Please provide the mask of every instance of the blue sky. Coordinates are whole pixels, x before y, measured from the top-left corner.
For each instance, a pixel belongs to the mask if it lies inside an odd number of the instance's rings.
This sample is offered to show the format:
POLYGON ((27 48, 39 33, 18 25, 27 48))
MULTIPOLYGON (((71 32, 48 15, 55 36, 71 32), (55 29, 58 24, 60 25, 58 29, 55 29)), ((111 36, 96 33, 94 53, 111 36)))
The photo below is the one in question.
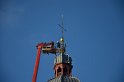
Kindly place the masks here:
MULTIPOLYGON (((64 27, 68 30, 64 34, 65 39, 67 46, 67 53, 72 57, 73 61, 73 76, 78 77, 81 82, 124 82, 124 0, 1 0, 0 3, 0 82, 31 82, 37 52, 36 45, 41 42, 46 42, 53 41, 55 42, 60 39, 61 35, 61 31, 57 24, 61 23, 61 14, 65 15, 64 16, 64 27)), ((54 55, 41 55, 41 59, 38 73, 37 82, 44 82, 53 77, 54 77, 53 66, 54 55)))

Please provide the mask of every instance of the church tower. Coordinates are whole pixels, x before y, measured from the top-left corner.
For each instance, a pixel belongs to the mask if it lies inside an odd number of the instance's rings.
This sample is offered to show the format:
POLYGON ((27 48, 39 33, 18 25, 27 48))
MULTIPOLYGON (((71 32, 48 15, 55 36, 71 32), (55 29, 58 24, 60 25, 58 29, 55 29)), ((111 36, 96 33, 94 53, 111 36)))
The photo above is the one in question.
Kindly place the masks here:
POLYGON ((65 28, 64 30, 63 23, 63 14, 62 16, 62 24, 60 25, 59 23, 60 28, 61 26, 62 38, 61 37, 60 41, 57 42, 57 51, 58 49, 57 53, 58 52, 54 60, 54 78, 47 81, 50 82, 80 82, 77 78, 72 76, 72 70, 73 66, 72 63, 72 59, 66 52, 66 44, 65 44, 63 35, 65 28))
POLYGON ((72 62, 72 58, 68 55, 66 53, 66 45, 64 43, 64 38, 62 37, 58 43, 57 46, 58 44, 58 48, 60 48, 60 51, 57 52, 59 52, 55 58, 54 61, 54 78, 47 81, 50 82, 80 82, 76 77, 72 77, 72 69, 73 67, 72 62))

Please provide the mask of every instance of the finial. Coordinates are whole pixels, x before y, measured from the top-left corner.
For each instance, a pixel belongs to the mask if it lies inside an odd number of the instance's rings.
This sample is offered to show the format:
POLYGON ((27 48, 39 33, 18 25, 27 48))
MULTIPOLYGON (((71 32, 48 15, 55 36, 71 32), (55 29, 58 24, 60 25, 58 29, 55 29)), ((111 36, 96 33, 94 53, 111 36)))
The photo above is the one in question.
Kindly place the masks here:
POLYGON ((64 42, 64 38, 62 37, 60 40, 60 42, 64 42))

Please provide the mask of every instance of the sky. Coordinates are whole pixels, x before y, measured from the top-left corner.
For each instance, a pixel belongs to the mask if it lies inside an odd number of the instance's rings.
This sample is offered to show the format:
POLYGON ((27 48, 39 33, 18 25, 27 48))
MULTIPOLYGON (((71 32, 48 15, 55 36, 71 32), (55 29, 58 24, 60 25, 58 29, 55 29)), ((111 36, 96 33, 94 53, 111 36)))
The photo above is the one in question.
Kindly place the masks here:
MULTIPOLYGON (((64 17, 64 27, 67 31, 64 34, 65 41, 67 45, 67 52, 72 58, 73 68, 72 72, 73 76, 79 78, 80 82, 124 82, 124 0, 0 0, 0 82, 31 82, 33 73, 36 56, 37 52, 36 45, 41 42, 58 41, 61 37, 61 28, 57 25, 61 23, 61 13, 64 17)), ((41 58, 38 71, 37 82, 45 82, 49 79, 54 77, 53 65, 54 57, 56 57, 52 54, 48 55, 41 54, 41 58)))

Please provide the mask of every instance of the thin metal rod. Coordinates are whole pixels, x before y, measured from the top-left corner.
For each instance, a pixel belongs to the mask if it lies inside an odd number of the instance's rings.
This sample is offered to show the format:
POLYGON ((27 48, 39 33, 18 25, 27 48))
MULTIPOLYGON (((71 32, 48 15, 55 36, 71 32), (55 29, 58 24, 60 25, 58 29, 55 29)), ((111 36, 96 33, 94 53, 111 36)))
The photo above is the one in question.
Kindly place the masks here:
POLYGON ((63 38, 64 30, 64 26, 63 19, 63 15, 61 15, 62 19, 62 27, 61 25, 62 31, 62 36, 63 38))

